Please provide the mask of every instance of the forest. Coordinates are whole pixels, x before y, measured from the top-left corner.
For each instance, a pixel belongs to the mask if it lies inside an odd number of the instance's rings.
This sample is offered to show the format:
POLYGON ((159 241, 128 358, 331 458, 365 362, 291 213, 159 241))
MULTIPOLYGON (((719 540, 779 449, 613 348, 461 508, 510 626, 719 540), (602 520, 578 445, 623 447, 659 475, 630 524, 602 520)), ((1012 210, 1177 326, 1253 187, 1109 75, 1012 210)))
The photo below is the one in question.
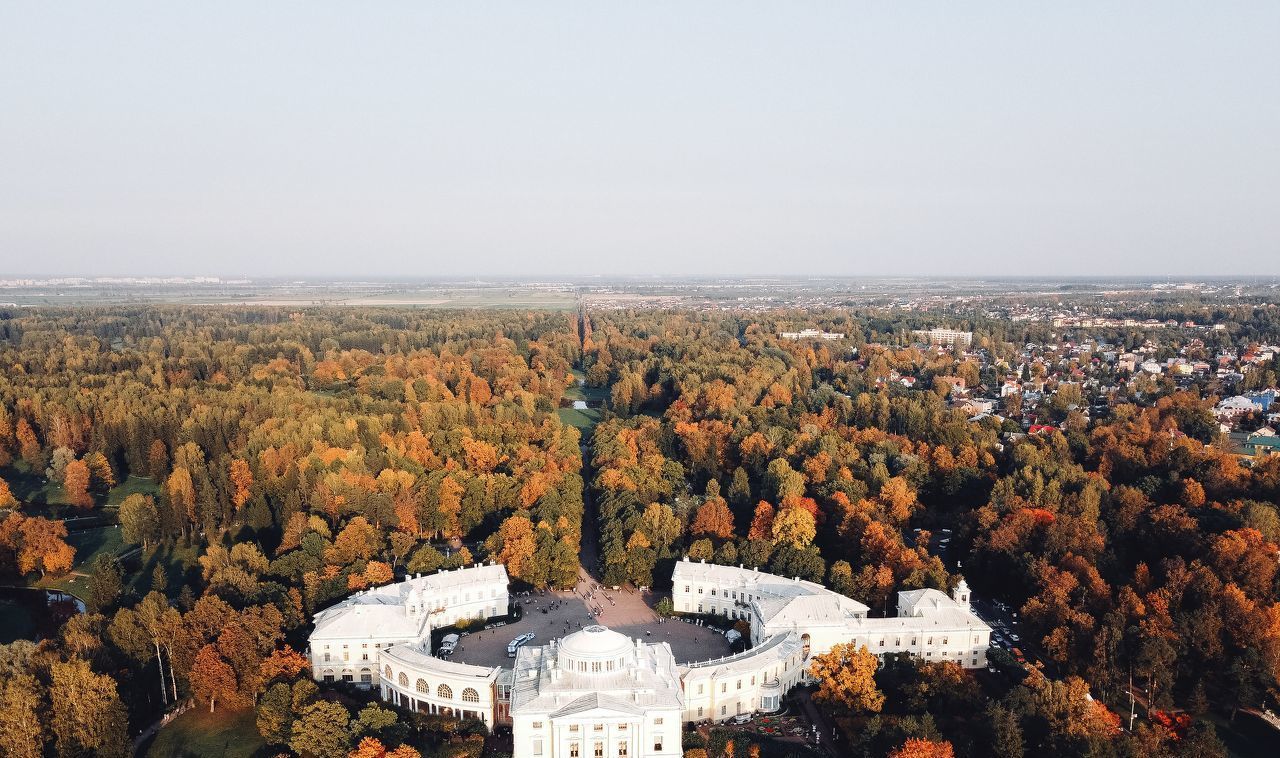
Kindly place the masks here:
MULTIPOLYGON (((974 350, 925 350, 911 344, 909 330, 927 325, 919 315, 884 309, 741 313, 676 309, 585 312, 150 307, 0 310, 0 571, 11 586, 75 588, 86 612, 68 613, 53 634, 0 646, 0 740, 18 756, 129 755, 132 738, 178 701, 251 714, 258 735, 275 752, 322 757, 480 756, 486 735, 476 725, 399 711, 358 692, 314 684, 304 655, 310 617, 350 592, 405 576, 490 560, 502 562, 522 588, 572 587, 585 530, 598 534, 602 582, 667 590, 673 562, 684 556, 811 579, 892 616, 897 591, 927 587, 950 591, 963 575, 976 594, 1016 609, 1031 664, 1005 656, 994 674, 904 658, 870 666, 857 650, 832 652, 814 695, 844 733, 848 755, 1227 756, 1219 731, 1280 696, 1280 586, 1276 583, 1280 457, 1245 462, 1222 446, 1211 411, 1221 387, 1104 373, 1107 382, 1083 383, 1073 359, 1023 361, 1023 345, 1051 338, 1044 325, 973 318, 974 350), (1019 374, 1046 384, 1041 434, 994 414, 976 418, 947 401, 955 382, 990 387, 1019 374), (556 413, 577 376, 608 399, 587 439, 556 413), (846 341, 787 341, 776 335, 801 326, 847 333, 846 341), (121 550, 85 553, 89 531, 118 528, 121 550), (1141 699, 1142 717, 1129 719, 1132 699, 1141 699)), ((1194 348, 1203 352, 1277 334, 1268 316, 1221 310, 1232 325, 1194 348)), ((1104 336, 1123 347, 1148 339, 1138 332, 1104 336)))

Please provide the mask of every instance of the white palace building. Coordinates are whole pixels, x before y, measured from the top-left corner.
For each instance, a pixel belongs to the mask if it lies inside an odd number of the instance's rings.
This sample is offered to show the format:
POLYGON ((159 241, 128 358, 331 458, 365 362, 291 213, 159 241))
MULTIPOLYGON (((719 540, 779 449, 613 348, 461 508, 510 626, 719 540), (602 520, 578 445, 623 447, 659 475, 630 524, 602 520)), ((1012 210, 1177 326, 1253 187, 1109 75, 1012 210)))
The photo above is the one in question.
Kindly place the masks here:
POLYGON ((489 726, 512 725, 516 758, 678 758, 683 723, 780 710, 784 694, 804 678, 808 658, 850 641, 879 655, 906 652, 930 661, 952 661, 968 669, 985 666, 991 628, 970 610, 968 585, 962 580, 950 596, 933 588, 900 592, 896 618, 867 618, 867 606, 814 583, 753 570, 683 559, 674 569, 672 599, 678 613, 719 615, 751 622, 750 648, 741 653, 706 662, 677 663, 667 643, 646 643, 599 626, 590 626, 542 646, 527 645, 518 649, 513 668, 477 666, 432 656, 430 631, 463 619, 482 619, 506 614, 509 600, 505 567, 489 565, 438 573, 358 593, 317 615, 308 650, 314 678, 380 688, 382 698, 406 709, 478 719, 489 726))

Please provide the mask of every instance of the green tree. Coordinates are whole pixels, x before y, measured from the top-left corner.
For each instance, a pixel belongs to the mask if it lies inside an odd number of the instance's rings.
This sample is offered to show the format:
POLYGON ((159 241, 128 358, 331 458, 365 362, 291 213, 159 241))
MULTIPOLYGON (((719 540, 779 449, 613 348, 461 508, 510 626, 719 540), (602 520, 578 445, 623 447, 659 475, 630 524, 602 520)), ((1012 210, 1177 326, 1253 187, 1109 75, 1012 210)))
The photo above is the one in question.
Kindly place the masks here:
POLYGON ((290 686, 283 682, 277 682, 270 687, 259 700, 256 707, 256 725, 265 742, 270 745, 286 745, 289 741, 292 722, 294 718, 292 692, 290 686))
POLYGON ((123 570, 118 560, 112 555, 102 554, 95 558, 91 566, 86 603, 86 608, 92 613, 104 613, 117 603, 123 591, 123 570))
POLYGON ((125 543, 141 545, 145 551, 151 543, 159 539, 161 523, 155 500, 151 496, 134 493, 128 496, 121 503, 118 514, 125 543))
POLYGON ((307 758, 345 758, 352 747, 352 735, 350 727, 350 714, 341 704, 326 700, 320 700, 309 704, 300 709, 298 718, 293 722, 289 743, 290 749, 307 758))

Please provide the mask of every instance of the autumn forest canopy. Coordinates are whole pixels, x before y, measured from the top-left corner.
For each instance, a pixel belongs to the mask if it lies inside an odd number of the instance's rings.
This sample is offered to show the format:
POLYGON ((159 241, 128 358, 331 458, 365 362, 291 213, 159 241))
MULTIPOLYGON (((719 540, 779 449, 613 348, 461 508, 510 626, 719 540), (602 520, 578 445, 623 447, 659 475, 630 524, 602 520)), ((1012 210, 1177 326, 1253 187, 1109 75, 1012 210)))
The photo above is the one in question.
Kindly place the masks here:
MULTIPOLYGON (((124 755, 133 733, 189 697, 213 710, 251 711, 259 736, 276 752, 313 756, 478 756, 485 736, 477 725, 406 713, 313 680, 303 651, 313 615, 356 590, 443 568, 502 561, 520 589, 573 587, 585 543, 597 544, 602 583, 668 590, 673 562, 685 557, 817 581, 890 616, 899 590, 955 588, 962 575, 978 594, 1017 611, 1029 664, 1006 654, 995 673, 902 658, 879 665, 845 649, 822 661, 816 698, 854 739, 846 748, 860 755, 991 755, 1226 755, 1210 724, 1274 702, 1280 693, 1280 585, 1276 584, 1280 456, 1249 460, 1230 450, 1211 411, 1224 390, 1210 381, 1182 383, 1095 364, 1063 350, 1026 350, 1052 341, 1043 325, 971 318, 972 349, 930 349, 912 342, 921 315, 882 309, 740 313, 673 310, 558 312, 152 306, 0 311, 0 571, 9 585, 69 588, 87 605, 46 634, 0 647, 0 739, 20 756, 124 755), (978 414, 957 404, 958 386, 996 392, 1009 377, 1040 387, 1033 434, 1020 397, 978 414), (576 388, 603 396, 600 422, 579 430, 561 410, 576 388), (849 335, 839 340, 784 340, 778 333, 806 326, 849 335), (89 535, 118 527, 119 545, 101 550, 89 535), (1144 714, 1129 728, 1130 683, 1144 714)), ((1160 348, 1204 353, 1278 336, 1269 317, 1240 311, 1229 330, 1205 340, 1162 335, 1160 348)), ((1150 337, 1136 331, 1104 335, 1123 350, 1150 337)), ((1248 382, 1275 383, 1275 359, 1248 382)))

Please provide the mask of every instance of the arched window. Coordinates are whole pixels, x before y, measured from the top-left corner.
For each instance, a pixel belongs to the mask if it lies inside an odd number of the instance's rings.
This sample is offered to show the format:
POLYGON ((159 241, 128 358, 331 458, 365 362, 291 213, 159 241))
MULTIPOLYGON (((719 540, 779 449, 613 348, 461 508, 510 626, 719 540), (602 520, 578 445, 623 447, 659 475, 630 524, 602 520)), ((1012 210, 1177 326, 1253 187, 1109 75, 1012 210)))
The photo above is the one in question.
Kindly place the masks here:
POLYGON ((477 690, 468 687, 462 691, 461 698, 463 702, 476 703, 479 701, 479 696, 477 690))
POLYGON ((452 691, 450 687, 444 684, 440 684, 437 689, 437 696, 442 699, 452 699, 452 691))
POLYGON ((429 694, 429 687, 427 682, 424 679, 420 678, 416 680, 416 689, 418 692, 425 693, 429 694))
POLYGON ((391 679, 392 677, 392 671, 390 666, 386 665, 384 669, 384 678, 391 679))
POLYGON ((401 672, 398 677, 398 684, 402 687, 408 687, 409 681, 405 672, 401 672))

